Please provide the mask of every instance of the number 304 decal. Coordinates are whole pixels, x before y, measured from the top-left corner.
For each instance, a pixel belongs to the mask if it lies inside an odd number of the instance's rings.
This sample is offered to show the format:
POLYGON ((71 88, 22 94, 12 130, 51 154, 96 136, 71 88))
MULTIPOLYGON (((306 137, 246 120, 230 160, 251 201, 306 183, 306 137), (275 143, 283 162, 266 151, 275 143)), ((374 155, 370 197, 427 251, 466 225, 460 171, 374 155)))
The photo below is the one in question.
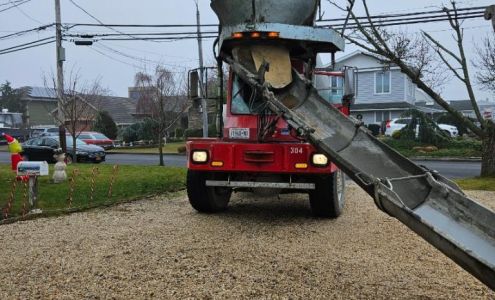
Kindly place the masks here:
POLYGON ((290 154, 303 154, 303 148, 299 147, 291 147, 290 150, 290 154))

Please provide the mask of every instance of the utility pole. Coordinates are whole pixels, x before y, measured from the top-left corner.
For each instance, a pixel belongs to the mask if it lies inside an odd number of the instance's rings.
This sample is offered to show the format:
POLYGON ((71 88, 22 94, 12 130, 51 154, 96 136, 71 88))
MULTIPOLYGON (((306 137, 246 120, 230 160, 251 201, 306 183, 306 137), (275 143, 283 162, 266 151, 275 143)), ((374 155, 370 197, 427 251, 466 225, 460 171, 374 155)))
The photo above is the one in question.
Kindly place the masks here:
POLYGON ((59 136, 60 146, 65 154, 67 152, 65 124, 64 103, 63 97, 64 93, 64 83, 63 64, 65 60, 65 50, 62 46, 62 32, 61 15, 61 11, 60 0, 55 0, 56 31, 56 50, 57 72, 57 84, 58 112, 59 128, 59 136))
POLYGON ((495 32, 495 5, 488 6, 485 12, 484 16, 486 20, 491 20, 493 25, 493 26, 495 32))
POLYGON ((207 100, 203 97, 205 96, 204 73, 203 50, 202 42, 200 14, 199 8, 197 0, 195 0, 196 7, 197 11, 197 34, 198 44, 199 58, 200 80, 199 79, 200 87, 200 96, 202 109, 203 119, 203 137, 208 137, 208 113, 207 100))

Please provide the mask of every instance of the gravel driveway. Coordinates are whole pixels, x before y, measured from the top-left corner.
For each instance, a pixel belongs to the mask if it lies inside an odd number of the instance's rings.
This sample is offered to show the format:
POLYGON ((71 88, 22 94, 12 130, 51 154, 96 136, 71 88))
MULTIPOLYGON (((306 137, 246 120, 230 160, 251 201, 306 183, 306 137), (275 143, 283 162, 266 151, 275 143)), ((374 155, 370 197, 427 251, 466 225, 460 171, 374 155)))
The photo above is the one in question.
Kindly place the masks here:
MULTIPOLYGON (((161 198, 56 218, 24 222, 0 227, 0 299, 25 299, 42 298, 85 299, 188 298, 228 298, 381 299, 385 298, 440 299, 495 299, 495 294, 395 220, 388 217, 376 209, 370 197, 355 186, 348 189, 345 214, 337 220, 316 220, 311 218, 306 197, 301 195, 283 196, 279 199, 258 199, 246 194, 236 195, 228 212, 218 215, 201 215, 192 211, 183 193, 171 199, 161 198)), ((495 194, 476 192, 477 197, 492 205, 495 194)))

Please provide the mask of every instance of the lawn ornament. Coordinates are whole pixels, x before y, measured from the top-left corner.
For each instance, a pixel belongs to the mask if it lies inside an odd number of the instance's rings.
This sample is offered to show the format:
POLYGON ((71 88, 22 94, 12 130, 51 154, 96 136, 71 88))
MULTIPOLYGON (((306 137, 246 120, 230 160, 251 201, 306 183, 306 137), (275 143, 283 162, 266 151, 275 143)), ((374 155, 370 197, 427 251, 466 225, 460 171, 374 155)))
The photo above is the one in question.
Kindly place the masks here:
POLYGON ((66 155, 63 153, 62 149, 59 149, 55 152, 54 157, 57 162, 54 167, 54 173, 52 178, 54 183, 62 183, 66 181, 67 180, 67 176, 66 171, 67 165, 65 162, 66 155))
POLYGON ((11 136, 4 133, 2 133, 2 138, 3 136, 6 140, 8 144, 9 151, 11 154, 11 166, 12 170, 16 172, 18 163, 23 160, 23 159, 21 155, 22 151, 22 147, 19 141, 11 136))

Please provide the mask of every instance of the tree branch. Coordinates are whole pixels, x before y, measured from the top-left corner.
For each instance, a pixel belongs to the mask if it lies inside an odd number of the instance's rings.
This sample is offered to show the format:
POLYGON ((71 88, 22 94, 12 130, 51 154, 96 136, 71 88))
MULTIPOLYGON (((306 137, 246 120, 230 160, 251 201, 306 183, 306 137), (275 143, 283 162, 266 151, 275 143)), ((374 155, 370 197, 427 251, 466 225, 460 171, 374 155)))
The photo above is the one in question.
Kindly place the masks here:
POLYGON ((429 40, 437 47, 442 50, 448 54, 453 58, 460 64, 462 64, 462 60, 455 54, 440 43, 429 34, 426 32, 422 31, 422 34, 429 40))
POLYGON ((466 83, 466 81, 459 73, 448 61, 444 56, 441 51, 437 48, 434 50, 444 63, 453 73, 461 82, 466 83))
POLYGON ((467 89, 471 104, 478 120, 481 124, 482 129, 486 126, 485 121, 480 111, 479 107, 477 103, 476 98, 471 81, 469 71, 468 64, 465 53, 463 42, 463 36, 462 29, 459 23, 457 10, 456 6, 455 1, 451 1, 454 12, 454 16, 453 18, 449 12, 447 12, 450 21, 454 24, 453 28, 457 36, 457 45, 459 50, 461 62, 461 66, 464 74, 466 89, 467 89))

